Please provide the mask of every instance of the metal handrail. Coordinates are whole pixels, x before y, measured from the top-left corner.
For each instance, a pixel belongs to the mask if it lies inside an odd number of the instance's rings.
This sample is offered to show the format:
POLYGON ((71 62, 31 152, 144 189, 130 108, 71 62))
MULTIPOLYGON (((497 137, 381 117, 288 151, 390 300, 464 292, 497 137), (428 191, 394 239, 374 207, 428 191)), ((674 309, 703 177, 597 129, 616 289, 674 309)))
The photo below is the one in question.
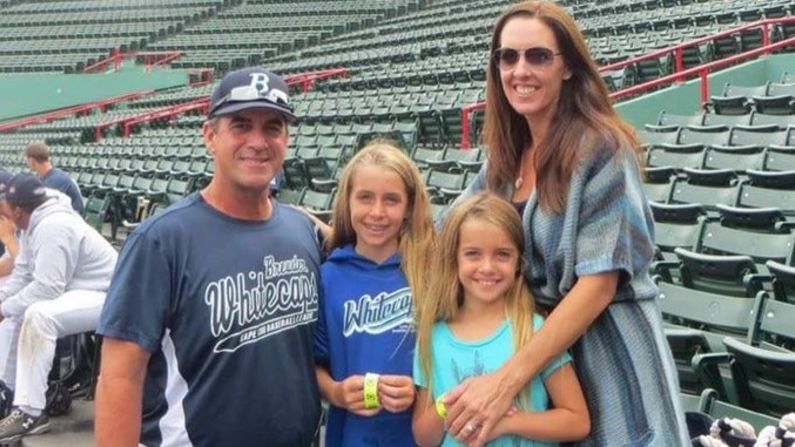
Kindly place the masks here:
MULTIPOLYGON (((697 75, 701 78, 701 97, 702 103, 707 101, 709 97, 709 85, 707 81, 708 74, 715 69, 724 67, 746 59, 761 55, 766 55, 776 50, 795 44, 795 38, 790 38, 771 44, 770 39, 769 26, 784 23, 795 23, 795 17, 783 17, 779 18, 761 20, 714 34, 655 51, 623 61, 600 67, 598 72, 602 73, 626 67, 642 61, 658 58, 674 53, 674 73, 663 77, 611 93, 611 99, 617 99, 651 90, 661 85, 685 80, 686 78, 697 75), (683 57, 684 49, 756 28, 762 28, 762 46, 758 48, 686 69, 684 69, 683 57)), ((471 145, 469 138, 469 117, 473 111, 485 109, 485 101, 462 106, 461 149, 468 149, 471 145)))

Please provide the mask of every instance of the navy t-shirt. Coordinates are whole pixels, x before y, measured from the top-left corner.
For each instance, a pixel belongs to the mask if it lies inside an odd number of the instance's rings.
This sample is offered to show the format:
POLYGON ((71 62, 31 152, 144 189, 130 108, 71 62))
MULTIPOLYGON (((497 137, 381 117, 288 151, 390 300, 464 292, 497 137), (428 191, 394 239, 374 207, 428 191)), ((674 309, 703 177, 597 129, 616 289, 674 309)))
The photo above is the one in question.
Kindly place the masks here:
POLYGON ((147 446, 307 446, 312 442, 321 415, 312 351, 314 323, 318 314, 319 252, 313 226, 301 212, 273 201, 273 215, 266 221, 244 221, 228 217, 207 204, 199 194, 193 194, 160 214, 149 219, 130 235, 122 250, 97 331, 105 336, 131 341, 151 352, 144 390, 141 443, 147 446))
POLYGON ((65 172, 56 168, 52 168, 42 179, 42 181, 46 187, 60 191, 69 196, 71 200, 72 208, 81 215, 83 214, 84 206, 81 192, 77 183, 65 172))

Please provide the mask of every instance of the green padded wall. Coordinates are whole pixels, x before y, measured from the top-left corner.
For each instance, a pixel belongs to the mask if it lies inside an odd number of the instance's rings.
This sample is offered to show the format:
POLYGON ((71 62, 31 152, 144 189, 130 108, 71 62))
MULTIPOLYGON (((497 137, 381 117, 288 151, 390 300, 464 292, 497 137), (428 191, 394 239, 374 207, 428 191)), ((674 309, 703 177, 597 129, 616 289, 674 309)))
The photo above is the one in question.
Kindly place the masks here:
POLYGON ((18 74, 0 76, 0 122, 19 117, 41 113, 138 91, 163 89, 168 87, 183 86, 189 82, 186 70, 158 69, 146 72, 140 66, 129 66, 118 72, 99 74, 18 74))
MULTIPOLYGON (((615 108, 623 118, 638 128, 643 128, 644 124, 656 122, 660 111, 664 110, 676 114, 693 114, 701 111, 700 96, 700 80, 696 79, 648 94, 638 98, 619 103, 615 108)), ((709 76, 710 95, 720 95, 726 83, 744 86, 761 85, 768 81, 779 82, 783 72, 795 73, 795 54, 779 54, 751 61, 714 73, 709 76)))

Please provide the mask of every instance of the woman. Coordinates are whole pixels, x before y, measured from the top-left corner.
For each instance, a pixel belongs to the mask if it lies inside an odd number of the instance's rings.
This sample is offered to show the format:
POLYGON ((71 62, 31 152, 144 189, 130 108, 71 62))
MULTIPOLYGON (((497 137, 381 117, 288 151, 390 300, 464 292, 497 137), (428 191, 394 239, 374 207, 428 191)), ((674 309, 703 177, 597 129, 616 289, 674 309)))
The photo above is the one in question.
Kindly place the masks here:
POLYGON ((663 333, 656 288, 648 272, 653 250, 651 216, 642 192, 637 158, 638 144, 630 127, 618 118, 610 103, 607 90, 575 24, 562 8, 550 3, 532 1, 513 5, 497 21, 492 39, 487 82, 487 101, 484 143, 488 150, 488 164, 463 196, 488 188, 510 199, 521 212, 526 235, 527 279, 539 304, 551 310, 545 325, 506 365, 491 373, 465 382, 447 396, 449 432, 470 445, 482 445, 499 418, 505 413, 518 392, 550 362, 570 346, 592 417, 592 432, 582 445, 649 445, 672 446, 689 444, 682 410, 678 401, 678 384, 673 360, 663 333))

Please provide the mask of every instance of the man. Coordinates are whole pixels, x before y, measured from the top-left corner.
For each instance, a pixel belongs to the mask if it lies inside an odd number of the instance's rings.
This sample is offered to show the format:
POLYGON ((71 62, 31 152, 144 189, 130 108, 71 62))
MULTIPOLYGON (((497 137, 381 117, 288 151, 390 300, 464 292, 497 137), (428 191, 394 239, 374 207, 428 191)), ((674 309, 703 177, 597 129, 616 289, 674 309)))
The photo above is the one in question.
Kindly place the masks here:
POLYGON ((208 186, 147 220, 126 239, 98 330, 104 337, 96 411, 96 439, 99 446, 237 446, 307 446, 313 441, 320 419, 319 397, 312 354, 312 328, 317 318, 319 252, 313 226, 303 213, 269 199, 269 184, 282 166, 288 143, 288 121, 295 119, 288 101, 288 86, 277 76, 260 68, 248 68, 226 74, 211 96, 211 107, 203 129, 204 143, 215 161, 215 172, 208 186))
MULTIPOLYGON (((12 221, 6 217, 3 211, 4 200, 0 200, 0 244, 2 244, 3 252, 0 256, 0 289, 8 279, 13 269, 14 260, 18 251, 18 232, 12 221)), ((10 413, 13 402, 13 391, 2 380, 2 371, 0 371, 0 418, 4 418, 10 413)), ((14 175, 4 169, 0 169, 0 197, 4 197, 8 184, 14 175)), ((14 328, 9 325, 0 324, 0 340, 6 339, 10 339, 15 336, 14 328)), ((0 362, 4 361, 8 357, 11 347, 8 343, 4 343, 0 342, 0 362)))
POLYGON ((112 246, 71 209, 68 197, 56 191, 51 195, 39 178, 29 174, 17 174, 8 184, 2 206, 3 213, 22 231, 19 243, 19 251, 10 278, 0 289, 0 326, 5 326, 12 335, 0 338, 7 354, 0 358, 0 369, 4 383, 15 391, 13 403, 16 408, 0 424, 0 444, 15 442, 25 435, 45 432, 50 424, 45 412, 47 381, 54 357, 57 339, 69 335, 90 331, 96 327, 117 256, 112 246))
POLYGON ((54 167, 51 162, 49 156, 49 150, 47 144, 42 141, 36 141, 29 144, 25 150, 26 161, 29 169, 42 179, 46 187, 60 191, 70 197, 72 206, 77 213, 82 215, 84 210, 83 198, 78 185, 67 173, 54 167))

